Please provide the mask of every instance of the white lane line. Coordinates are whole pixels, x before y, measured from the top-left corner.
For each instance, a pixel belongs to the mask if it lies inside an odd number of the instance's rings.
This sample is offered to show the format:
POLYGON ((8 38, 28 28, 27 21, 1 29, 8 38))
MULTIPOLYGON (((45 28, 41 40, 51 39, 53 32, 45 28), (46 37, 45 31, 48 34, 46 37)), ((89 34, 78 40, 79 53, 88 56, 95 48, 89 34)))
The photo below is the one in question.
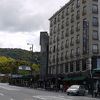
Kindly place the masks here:
POLYGON ((10 100, 14 100, 12 97, 10 100))
POLYGON ((45 100, 47 99, 37 96, 31 96, 34 98, 45 100))
POLYGON ((15 88, 17 87, 10 86, 6 87, 8 86, 0 86, 0 88, 6 89, 7 90, 11 90, 20 91, 20 89, 15 88))
POLYGON ((0 93, 0 96, 4 96, 4 94, 2 93, 0 93))
POLYGON ((55 99, 60 100, 73 100, 71 99, 62 97, 58 96, 59 97, 55 96, 45 96, 39 95, 37 96, 33 96, 31 97, 43 100, 51 100, 55 99))

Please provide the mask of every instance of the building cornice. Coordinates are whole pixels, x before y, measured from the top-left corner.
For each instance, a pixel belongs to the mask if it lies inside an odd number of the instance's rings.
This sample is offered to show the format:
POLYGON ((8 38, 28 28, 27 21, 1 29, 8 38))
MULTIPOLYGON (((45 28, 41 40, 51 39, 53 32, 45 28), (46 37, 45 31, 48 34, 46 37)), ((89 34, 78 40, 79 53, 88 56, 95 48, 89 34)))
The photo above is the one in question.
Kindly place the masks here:
POLYGON ((54 12, 53 16, 49 18, 49 20, 53 20, 51 19, 53 18, 57 15, 68 6, 75 0, 71 0, 67 3, 55 13, 54 12))

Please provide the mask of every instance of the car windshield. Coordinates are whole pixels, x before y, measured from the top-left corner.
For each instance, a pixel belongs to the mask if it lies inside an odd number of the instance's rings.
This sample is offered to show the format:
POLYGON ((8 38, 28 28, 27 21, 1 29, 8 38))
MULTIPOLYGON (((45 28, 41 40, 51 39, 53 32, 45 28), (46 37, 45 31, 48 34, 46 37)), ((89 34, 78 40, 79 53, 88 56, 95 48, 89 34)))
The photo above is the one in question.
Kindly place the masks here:
POLYGON ((71 89, 78 89, 80 87, 78 85, 74 85, 69 88, 71 89))

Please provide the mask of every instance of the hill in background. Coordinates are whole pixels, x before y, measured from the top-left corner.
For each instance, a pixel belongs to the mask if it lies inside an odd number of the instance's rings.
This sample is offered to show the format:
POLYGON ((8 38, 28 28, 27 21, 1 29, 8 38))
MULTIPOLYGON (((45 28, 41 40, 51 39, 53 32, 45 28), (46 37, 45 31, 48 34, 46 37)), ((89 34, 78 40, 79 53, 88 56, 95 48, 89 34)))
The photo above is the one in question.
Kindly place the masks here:
POLYGON ((22 60, 27 61, 33 63, 40 63, 40 52, 33 52, 25 50, 19 49, 5 48, 0 48, 0 56, 10 57, 17 60, 22 60))

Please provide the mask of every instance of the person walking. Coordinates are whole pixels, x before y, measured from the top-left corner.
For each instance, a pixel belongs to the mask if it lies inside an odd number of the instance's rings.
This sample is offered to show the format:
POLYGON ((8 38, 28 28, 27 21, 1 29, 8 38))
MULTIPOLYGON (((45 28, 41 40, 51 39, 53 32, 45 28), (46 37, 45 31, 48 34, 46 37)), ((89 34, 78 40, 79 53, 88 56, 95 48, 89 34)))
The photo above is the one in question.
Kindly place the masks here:
POLYGON ((60 84, 60 89, 63 93, 63 84, 60 84))

